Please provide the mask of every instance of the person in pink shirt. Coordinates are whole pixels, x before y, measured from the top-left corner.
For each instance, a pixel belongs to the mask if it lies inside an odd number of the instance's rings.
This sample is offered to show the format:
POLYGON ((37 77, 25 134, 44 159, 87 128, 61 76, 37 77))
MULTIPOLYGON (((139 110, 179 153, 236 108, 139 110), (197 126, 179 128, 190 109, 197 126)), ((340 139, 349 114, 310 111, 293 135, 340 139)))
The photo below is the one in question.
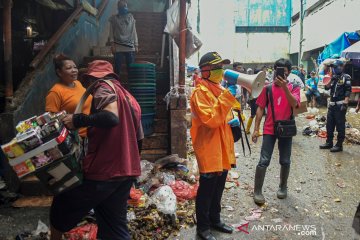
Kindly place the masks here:
MULTIPOLYGON (((264 114, 265 108, 267 108, 267 113, 264 125, 263 134, 263 139, 260 157, 260 160, 257 166, 255 175, 254 198, 254 202, 257 204, 265 204, 265 199, 262 193, 262 189, 267 167, 269 166, 276 141, 277 139, 280 159, 279 160, 281 166, 280 177, 280 183, 277 195, 278 199, 283 199, 287 197, 287 181, 289 174, 292 143, 292 138, 278 138, 274 133, 274 127, 273 114, 267 92, 266 86, 265 86, 258 98, 256 103, 258 107, 256 114, 255 127, 252 137, 253 142, 257 142, 261 120, 264 114)), ((275 116, 275 121, 280 120, 290 120, 293 113, 293 109, 299 107, 300 103, 300 86, 289 82, 287 79, 291 71, 292 63, 286 59, 280 59, 275 62, 274 68, 275 72, 278 67, 284 68, 284 78, 275 73, 273 82, 271 86, 271 90, 273 95, 273 99, 275 116)))

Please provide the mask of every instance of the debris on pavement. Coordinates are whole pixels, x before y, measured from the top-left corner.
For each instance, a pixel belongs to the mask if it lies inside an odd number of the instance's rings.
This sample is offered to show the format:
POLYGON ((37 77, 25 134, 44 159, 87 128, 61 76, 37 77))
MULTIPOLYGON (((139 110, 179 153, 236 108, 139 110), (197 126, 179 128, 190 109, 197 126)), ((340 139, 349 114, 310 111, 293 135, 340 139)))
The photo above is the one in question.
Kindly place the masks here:
MULTIPOLYGON (((303 131, 302 132, 304 136, 316 137, 317 136, 321 138, 325 138, 327 137, 326 124, 326 117, 324 116, 307 115, 305 118, 309 120, 308 124, 307 125, 303 127, 303 131)), ((346 122, 346 132, 345 137, 348 142, 355 144, 360 144, 360 130, 352 127, 350 123, 346 122)))
POLYGON ((262 215, 263 211, 262 209, 251 209, 251 216, 249 216, 245 217, 245 220, 248 221, 254 221, 260 219, 261 215, 262 215))
POLYGON ((341 199, 337 198, 336 199, 335 197, 334 202, 341 202, 341 199))
POLYGON ((34 231, 32 233, 33 236, 40 236, 42 234, 48 234, 49 230, 48 226, 40 220, 38 222, 37 229, 34 231))
POLYGON ((270 220, 276 223, 282 223, 283 221, 283 219, 279 218, 275 218, 277 219, 272 219, 270 220))
POLYGON ((238 172, 231 170, 228 172, 228 176, 232 179, 237 180, 235 179, 239 179, 240 176, 238 172))
POLYGON ((223 207, 228 211, 235 211, 234 207, 228 205, 226 206, 223 207))

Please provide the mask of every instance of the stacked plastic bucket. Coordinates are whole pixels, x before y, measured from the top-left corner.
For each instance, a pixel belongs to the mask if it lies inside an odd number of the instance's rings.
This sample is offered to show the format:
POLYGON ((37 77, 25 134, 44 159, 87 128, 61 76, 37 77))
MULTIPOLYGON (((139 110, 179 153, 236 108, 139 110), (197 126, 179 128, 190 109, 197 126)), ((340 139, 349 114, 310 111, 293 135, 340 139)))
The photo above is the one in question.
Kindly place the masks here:
POLYGON ((142 123, 144 131, 145 136, 152 135, 153 131, 155 113, 156 99, 156 69, 154 64, 150 63, 135 63, 130 65, 128 75, 128 80, 130 91, 137 100, 141 108, 142 112, 142 123))

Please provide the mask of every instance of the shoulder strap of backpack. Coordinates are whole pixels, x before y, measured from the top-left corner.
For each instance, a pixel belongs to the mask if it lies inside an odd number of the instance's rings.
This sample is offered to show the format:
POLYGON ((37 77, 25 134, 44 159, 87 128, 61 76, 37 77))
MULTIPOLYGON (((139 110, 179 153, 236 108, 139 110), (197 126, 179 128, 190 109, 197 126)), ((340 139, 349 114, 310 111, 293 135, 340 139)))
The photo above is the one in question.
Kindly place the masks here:
POLYGON ((272 114, 273 121, 275 124, 275 117, 274 104, 273 99, 272 86, 274 85, 270 84, 266 87, 267 89, 267 95, 270 102, 272 114))

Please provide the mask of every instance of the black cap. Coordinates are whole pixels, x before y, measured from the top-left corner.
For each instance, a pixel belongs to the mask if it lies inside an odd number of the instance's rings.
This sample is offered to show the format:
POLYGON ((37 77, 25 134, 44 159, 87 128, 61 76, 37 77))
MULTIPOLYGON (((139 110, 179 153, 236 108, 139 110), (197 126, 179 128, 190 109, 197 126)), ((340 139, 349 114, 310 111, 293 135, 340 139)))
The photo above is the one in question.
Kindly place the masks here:
POLYGON ((202 56, 201 60, 200 58, 199 67, 202 67, 208 65, 215 65, 221 63, 226 64, 230 64, 230 60, 228 59, 222 59, 220 55, 216 52, 209 52, 202 56))

